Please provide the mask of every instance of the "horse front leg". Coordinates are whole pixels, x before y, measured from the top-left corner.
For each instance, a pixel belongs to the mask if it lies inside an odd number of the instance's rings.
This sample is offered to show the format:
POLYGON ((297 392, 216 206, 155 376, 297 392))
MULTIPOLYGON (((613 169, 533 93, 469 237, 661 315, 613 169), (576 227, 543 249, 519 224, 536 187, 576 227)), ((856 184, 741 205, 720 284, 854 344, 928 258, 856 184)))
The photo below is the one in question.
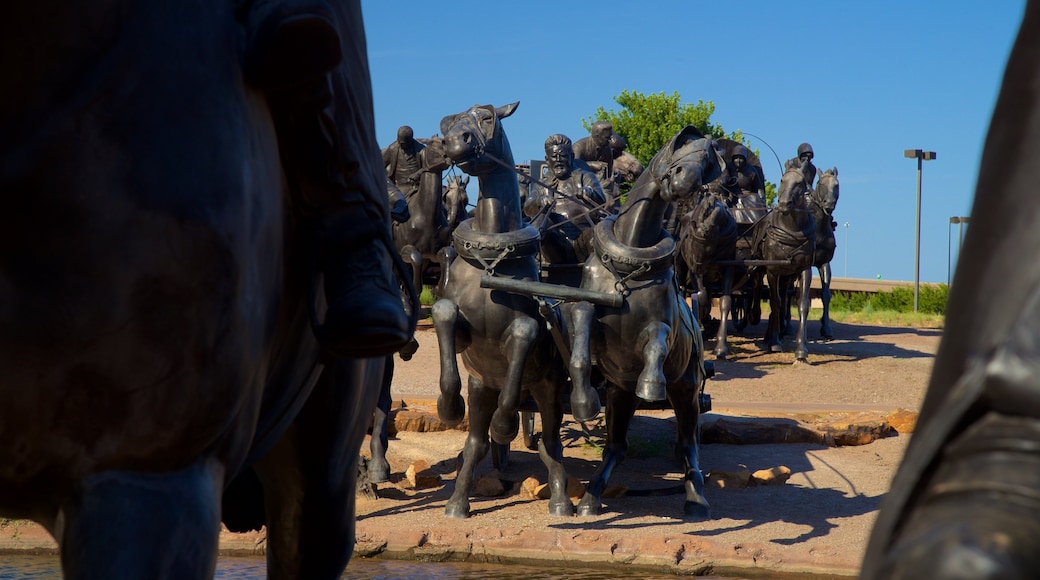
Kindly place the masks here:
POLYGON ((586 487, 586 491, 577 509, 578 516, 589 516, 600 515, 602 508, 601 498, 614 469, 624 461, 628 447, 627 434, 633 417, 638 405, 638 399, 633 392, 628 391, 611 383, 607 390, 606 419, 606 428, 607 440, 603 451, 601 463, 586 487))
POLYGON ((411 266, 413 278, 412 283, 417 295, 422 293, 422 278, 421 274, 423 265, 423 261, 422 254, 413 245, 406 245, 400 252, 403 262, 411 266))
POLYGON ((704 477, 699 467, 699 408, 698 395, 703 378, 699 374, 697 360, 692 359, 681 381, 669 389, 668 394, 669 401, 675 413, 676 421, 676 438, 674 451, 683 473, 683 478, 686 497, 684 505, 684 516, 692 520, 707 520, 710 516, 710 506, 704 495, 704 477))
POLYGON ((765 348, 767 351, 776 353, 783 352, 782 344, 780 340, 780 325, 784 323, 784 316, 782 310, 782 306, 781 291, 779 287, 781 278, 779 275, 772 273, 767 273, 767 283, 769 291, 770 313, 764 341, 765 348))
POLYGON ((447 299, 440 299, 435 302, 431 309, 431 314, 438 342, 440 363, 440 391, 437 401, 438 417, 449 426, 459 425, 465 415, 465 402, 461 394, 461 378, 456 357, 457 349, 458 305, 447 299))
POLYGON ((723 270, 721 294, 719 299, 720 311, 720 323, 716 338, 716 345, 714 351, 715 358, 722 360, 728 358, 730 354, 730 350, 728 344, 728 332, 727 325, 732 308, 732 298, 733 270, 730 266, 723 270))
POLYGON ((490 428, 491 439, 496 443, 503 445, 509 445, 519 432, 519 409, 523 371, 529 354, 539 334, 539 325, 532 317, 522 315, 510 322, 502 341, 502 349, 507 362, 506 374, 498 399, 497 407, 491 419, 490 428))
POLYGON ((287 432, 256 465, 256 471, 264 487, 265 518, 267 523, 267 566, 269 578, 339 578, 351 555, 355 540, 353 518, 344 516, 355 512, 357 470, 359 452, 385 370, 385 361, 379 358, 342 359, 326 367, 306 403, 287 432))
POLYGON ((592 328, 595 321, 595 308, 590 302, 578 302, 563 306, 571 339, 571 355, 568 365, 572 385, 570 399, 571 414, 577 422, 585 422, 593 420, 602 411, 598 394, 591 384, 591 348, 590 344, 592 328))
POLYGON ((821 328, 821 336, 828 340, 833 338, 833 332, 829 312, 831 297, 831 287, 832 271, 830 261, 818 267, 821 285, 821 299, 822 305, 821 328))
POLYGON ((463 462, 456 477, 454 490, 446 505, 445 513, 448 518, 467 518, 471 515, 469 497, 473 482, 476 465, 486 456, 490 447, 488 435, 492 414, 496 411, 498 394, 495 390, 488 387, 471 374, 468 384, 468 399, 470 411, 470 420, 468 434, 463 450, 463 462))
POLYGON ((807 329, 807 324, 810 305, 811 284, 812 276, 812 267, 808 266, 800 274, 800 284, 798 312, 799 312, 799 324, 797 332, 795 356, 797 361, 802 362, 808 362, 807 329))
POLYGON ((666 378, 664 374, 664 363, 668 353, 667 339, 672 327, 662 321, 651 321, 643 330, 637 339, 636 347, 640 349, 643 359, 643 368, 637 380, 636 389, 636 395, 643 400, 650 402, 666 400, 666 378))
POLYGON ((531 391, 538 406, 542 427, 542 434, 538 442, 539 457, 547 468, 549 489, 551 493, 549 501, 549 514, 555 516, 568 517, 574 515, 575 509, 567 494, 567 474, 563 465, 563 446, 560 434, 563 416, 563 411, 561 386, 563 377, 556 377, 553 372, 550 379, 543 381, 531 391))

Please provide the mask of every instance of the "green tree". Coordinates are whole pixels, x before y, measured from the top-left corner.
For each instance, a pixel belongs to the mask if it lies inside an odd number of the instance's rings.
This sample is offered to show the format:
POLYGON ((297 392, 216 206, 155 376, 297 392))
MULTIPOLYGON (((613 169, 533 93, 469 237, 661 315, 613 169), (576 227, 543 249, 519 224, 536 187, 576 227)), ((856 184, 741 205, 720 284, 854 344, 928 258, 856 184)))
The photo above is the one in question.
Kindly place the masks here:
MULTIPOLYGON (((616 111, 598 107, 594 115, 581 120, 583 127, 588 131, 596 120, 606 120, 612 123, 614 131, 624 138, 628 145, 626 150, 646 166, 667 141, 687 125, 693 125, 706 135, 716 138, 728 138, 748 145, 740 130, 727 134, 722 125, 710 121, 715 108, 714 102, 698 100, 696 104, 682 103, 678 92, 649 94, 625 90, 613 99, 622 108, 616 111)), ((766 186, 767 203, 771 203, 775 196, 775 186, 767 181, 766 186)), ((758 156, 758 151, 750 147, 758 156)))

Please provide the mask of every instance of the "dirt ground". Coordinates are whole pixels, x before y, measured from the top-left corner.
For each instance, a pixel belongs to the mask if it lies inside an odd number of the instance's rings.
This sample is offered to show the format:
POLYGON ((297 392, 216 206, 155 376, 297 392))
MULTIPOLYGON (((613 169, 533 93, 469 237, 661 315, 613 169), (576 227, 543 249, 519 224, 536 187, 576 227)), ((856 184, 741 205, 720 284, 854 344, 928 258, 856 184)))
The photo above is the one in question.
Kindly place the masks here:
MULTIPOLYGON (((473 497, 470 519, 446 519, 443 508, 454 487, 454 473, 465 436, 462 431, 402 432, 390 441, 391 482, 380 485, 380 499, 358 501, 359 554, 409 558, 588 561, 629 564, 645 563, 681 573, 728 570, 856 575, 873 521, 910 436, 905 433, 856 447, 828 447, 813 444, 701 445, 701 469, 707 472, 745 466, 751 471, 785 465, 793 474, 784 485, 728 489, 709 486, 705 494, 712 505, 712 518, 705 522, 687 522, 681 518, 683 495, 667 492, 680 478, 670 452, 675 423, 670 411, 640 411, 630 433, 631 448, 628 459, 616 469, 609 483, 628 487, 626 496, 604 500, 604 514, 594 517, 549 517, 546 500, 523 499, 517 490, 528 476, 544 482, 547 472, 535 453, 514 440, 507 468, 494 475, 511 488, 501 497, 473 497), (443 480, 443 486, 412 490, 403 472, 417 460, 427 461, 443 480)), ((880 416, 900 408, 919 409, 942 330, 834 324, 834 340, 811 340, 809 363, 795 363, 791 351, 773 355, 759 350, 763 324, 731 337, 732 358, 715 363, 716 374, 706 385, 714 406, 703 420, 748 417, 788 417, 796 413, 877 412, 880 416)), ((420 350, 410 362, 396 362, 393 397, 412 406, 430 405, 437 395, 438 370, 436 338, 431 329, 419 331, 420 350)), ((587 481, 598 465, 597 424, 593 423, 591 440, 568 416, 563 429, 565 466, 571 476, 587 481)), ((478 474, 492 473, 488 458, 478 468, 478 474)), ((810 324, 810 338, 819 335, 818 321, 810 324)))

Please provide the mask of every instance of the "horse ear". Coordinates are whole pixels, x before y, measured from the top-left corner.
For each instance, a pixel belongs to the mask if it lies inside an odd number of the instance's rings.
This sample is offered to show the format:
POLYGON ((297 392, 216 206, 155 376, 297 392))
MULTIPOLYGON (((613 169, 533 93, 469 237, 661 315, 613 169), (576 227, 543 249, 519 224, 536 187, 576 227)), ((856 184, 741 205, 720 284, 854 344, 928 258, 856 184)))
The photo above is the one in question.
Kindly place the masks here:
POLYGON ((458 116, 458 114, 454 114, 443 117, 440 123, 440 134, 447 134, 448 131, 454 123, 455 120, 458 116))
POLYGON ((463 187, 467 186, 470 180, 470 176, 467 174, 461 179, 461 183, 463 187))
POLYGON ((502 106, 495 108, 495 112, 499 119, 508 117, 514 113, 519 104, 519 100, 510 104, 502 106))
POLYGON ((838 171, 836 167, 832 167, 830 171, 834 176, 835 177, 839 176, 838 175, 838 171))

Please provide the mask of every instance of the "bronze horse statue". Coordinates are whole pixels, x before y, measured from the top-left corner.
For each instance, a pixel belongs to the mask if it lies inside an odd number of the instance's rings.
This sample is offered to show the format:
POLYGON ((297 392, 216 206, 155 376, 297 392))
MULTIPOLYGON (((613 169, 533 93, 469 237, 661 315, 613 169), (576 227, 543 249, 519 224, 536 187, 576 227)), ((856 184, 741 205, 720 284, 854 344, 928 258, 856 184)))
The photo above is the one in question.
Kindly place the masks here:
POLYGON ((833 216, 840 194, 837 168, 831 168, 820 174, 816 184, 809 197, 809 207, 814 219, 816 232, 815 249, 813 264, 816 268, 820 278, 822 303, 823 307, 821 319, 821 336, 827 339, 834 338, 829 313, 831 297, 832 268, 831 263, 837 246, 835 232, 836 223, 833 216))
POLYGON ((447 186, 444 190, 443 199, 448 227, 450 231, 454 231, 462 221, 469 217, 469 198, 467 190, 470 178, 468 175, 455 175, 447 178, 447 186))
POLYGON ((1040 78, 1040 5, 1029 1, 1006 68, 981 159, 971 220, 950 292, 944 331, 915 432, 880 510, 863 562, 862 579, 875 580, 894 578, 1034 578, 1040 568, 1040 402, 1040 263, 1030 257, 1040 252, 1040 207, 1033 186, 1040 177, 1040 134, 1032 120, 1040 110, 1040 99, 1035 89, 1040 78))
MULTIPOLYGON (((0 516, 39 521, 58 541, 65 578, 202 578, 214 575, 222 515, 231 527, 267 524, 268 575, 273 578, 339 578, 352 553, 358 452, 381 379, 384 359, 336 360, 324 358, 312 330, 313 310, 325 307, 310 264, 312 247, 294 191, 296 166, 283 162, 291 145, 278 130, 280 113, 266 93, 244 81, 241 25, 232 2, 153 3, 128 0, 97 0, 83 3, 22 2, 8 7, 1 41, 7 86, 0 94, 0 186, 7 204, 0 261, 0 365, 4 376, 0 392, 0 516), (236 475, 263 487, 262 496, 234 494, 236 475)), ((378 208, 372 219, 389 219, 375 135, 363 23, 358 1, 330 7, 342 34, 342 61, 330 73, 337 138, 356 162, 351 181, 364 184, 366 202, 378 208)))
POLYGON ((433 304, 432 315, 440 353, 440 392, 437 404, 439 417, 450 425, 462 422, 466 408, 456 354, 460 355, 470 375, 468 384, 469 432, 463 451, 463 463, 445 511, 448 517, 469 517, 469 498, 476 464, 489 452, 489 434, 495 444, 506 446, 519 434, 519 407, 529 394, 538 406, 543 426, 540 455, 548 470, 551 495, 548 508, 552 515, 571 516, 575 509, 567 495, 560 434, 563 415, 563 390, 566 379, 564 367, 539 316, 538 303, 531 297, 481 287, 484 275, 514 280, 538 281, 539 271, 535 256, 539 247, 539 232, 522 221, 519 185, 510 146, 501 121, 516 110, 518 102, 501 107, 475 106, 459 114, 447 116, 440 122, 447 155, 463 172, 478 177, 480 190, 473 217, 462 222, 453 235, 457 257, 449 265, 442 297, 433 304))
POLYGON ((694 311, 703 327, 710 319, 711 301, 711 288, 717 287, 719 291, 720 322, 716 335, 716 345, 713 352, 718 359, 726 359, 729 355, 727 322, 730 316, 732 307, 732 294, 735 281, 746 269, 736 265, 738 235, 737 224, 732 213, 723 200, 713 193, 707 192, 702 195, 693 208, 681 217, 675 266, 676 276, 681 288, 690 292, 696 303, 694 311))
POLYGON ((682 467, 686 496, 684 515, 693 518, 707 518, 710 509, 703 493, 704 480, 698 465, 699 396, 705 380, 702 337, 698 322, 678 291, 673 269, 675 241, 662 227, 665 213, 673 202, 693 195, 722 171, 723 162, 711 139, 689 125, 666 143, 634 184, 619 212, 594 226, 593 251, 583 267, 582 288, 607 293, 622 292, 625 301, 621 307, 595 305, 585 301, 569 303, 562 307, 571 341, 570 376, 575 389, 588 388, 593 359, 607 382, 606 399, 607 440, 603 452, 603 460, 588 485, 578 508, 578 515, 596 515, 602 511, 601 498, 614 468, 623 461, 627 450, 627 430, 641 399, 650 402, 669 400, 678 424, 674 451, 682 467))
POLYGON ((815 254, 816 225, 807 203, 808 187, 804 181, 798 164, 789 162, 778 188, 776 206, 761 220, 756 223, 752 232, 752 253, 754 258, 768 263, 764 266, 753 266, 750 270, 756 273, 752 280, 761 280, 759 272, 764 271, 767 282, 771 310, 764 340, 765 348, 773 352, 783 352, 781 338, 786 327, 785 313, 789 307, 788 297, 790 288, 797 282, 799 290, 799 323, 795 338, 795 359, 802 362, 809 360, 806 332, 813 261, 815 254))
POLYGON ((438 158, 433 165, 424 169, 419 176, 419 186, 415 192, 406 195, 409 216, 406 221, 393 221, 393 236, 395 245, 406 263, 412 267, 412 281, 416 292, 421 293, 424 285, 438 287, 445 260, 442 250, 450 245, 453 228, 448 220, 443 197, 444 193, 442 177, 442 170, 447 166, 440 163, 439 153, 443 146, 442 138, 435 137, 423 141, 427 148, 439 152, 429 156, 438 158))

